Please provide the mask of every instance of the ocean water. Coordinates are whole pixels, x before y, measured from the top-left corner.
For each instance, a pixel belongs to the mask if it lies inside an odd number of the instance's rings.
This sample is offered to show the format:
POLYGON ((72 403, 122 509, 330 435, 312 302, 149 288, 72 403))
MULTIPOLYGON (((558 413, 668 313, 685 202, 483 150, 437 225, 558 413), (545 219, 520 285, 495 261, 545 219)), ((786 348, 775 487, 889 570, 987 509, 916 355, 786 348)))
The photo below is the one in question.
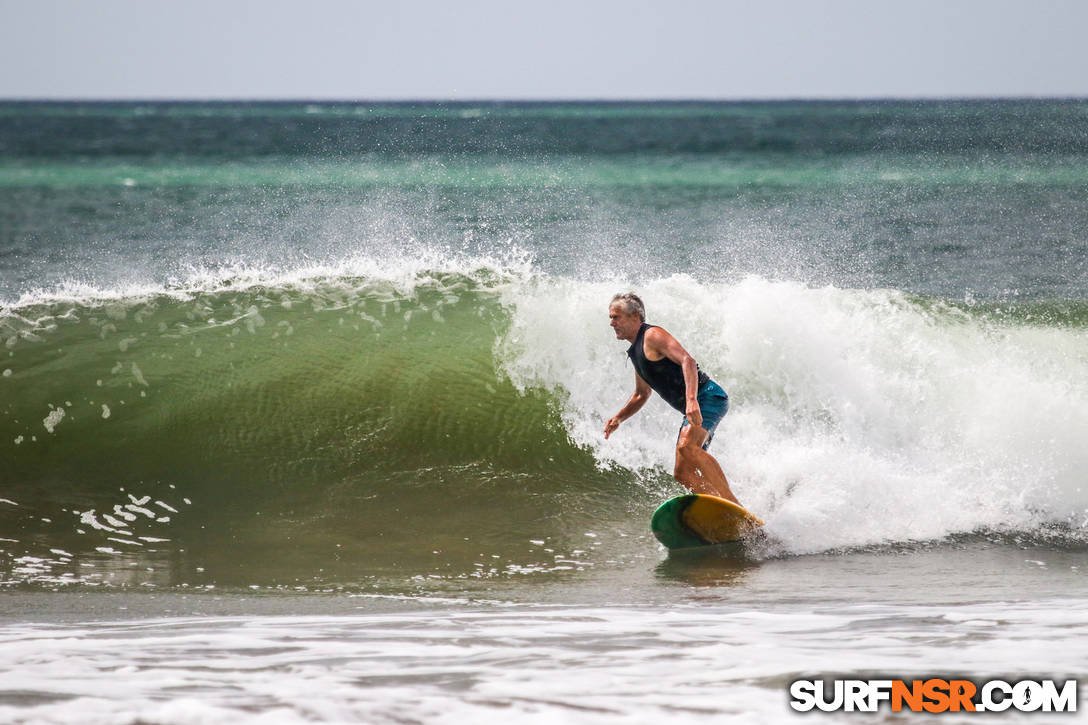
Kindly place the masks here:
MULTIPOLYGON (((327 103, 0 103, 0 721, 21 723, 388 722, 781 722, 799 718, 885 723, 920 719, 890 712, 800 715, 788 707, 793 679, 950 676, 972 679, 1085 679, 1088 629, 1088 103, 1081 101, 964 102, 331 104, 327 103), (606 441, 601 428, 632 392, 631 369, 607 322, 612 293, 638 291, 653 321, 671 330, 730 395, 732 406, 712 445, 742 503, 765 520, 768 538, 743 550, 666 553, 648 531, 653 508, 682 489, 669 475, 679 415, 656 398, 606 441)), ((1074 722, 1078 715, 1010 714, 1000 721, 1074 722)))

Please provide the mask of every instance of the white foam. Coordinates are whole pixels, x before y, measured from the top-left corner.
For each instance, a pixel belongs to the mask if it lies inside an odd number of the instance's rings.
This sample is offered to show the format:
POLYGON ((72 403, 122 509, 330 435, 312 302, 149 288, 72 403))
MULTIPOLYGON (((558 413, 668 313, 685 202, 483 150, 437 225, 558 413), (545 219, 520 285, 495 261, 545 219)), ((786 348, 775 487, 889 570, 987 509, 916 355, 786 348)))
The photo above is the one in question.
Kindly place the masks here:
POLYGON ((1088 649, 1081 599, 1058 598, 1027 603, 994 602, 962 604, 949 616, 948 606, 866 604, 795 608, 773 603, 757 609, 726 608, 704 598, 667 607, 502 607, 462 609, 459 602, 417 612, 344 616, 244 617, 184 617, 86 624, 9 624, 1 629, 0 670, 5 671, 5 690, 20 695, 0 704, 0 721, 43 723, 208 723, 489 722, 499 717, 504 723, 772 723, 793 721, 786 694, 790 680, 826 672, 830 662, 840 672, 928 673, 938 660, 947 671, 981 677, 998 673, 1073 673, 1081 671, 1088 649))
POLYGON ((54 433, 56 427, 66 415, 65 409, 61 407, 56 407, 43 420, 43 426, 48 433, 54 433))
MULTIPOLYGON (((707 285, 680 274, 637 287, 648 307, 649 321, 669 329, 730 394, 731 407, 710 450, 720 459, 741 502, 767 519, 769 530, 796 553, 888 541, 924 540, 991 527, 1033 528, 1050 522, 1080 523, 1088 509, 1088 445, 1088 334, 1079 329, 987 324, 948 307, 923 308, 895 290, 852 291, 749 278, 736 284, 707 285)), ((682 416, 656 397, 605 442, 602 426, 633 393, 633 370, 608 324, 607 306, 612 294, 629 288, 621 283, 584 283, 555 278, 540 278, 506 291, 503 301, 512 309, 513 326, 497 351, 515 385, 541 387, 560 393, 567 432, 576 443, 590 448, 601 464, 672 471, 673 442, 682 416)))

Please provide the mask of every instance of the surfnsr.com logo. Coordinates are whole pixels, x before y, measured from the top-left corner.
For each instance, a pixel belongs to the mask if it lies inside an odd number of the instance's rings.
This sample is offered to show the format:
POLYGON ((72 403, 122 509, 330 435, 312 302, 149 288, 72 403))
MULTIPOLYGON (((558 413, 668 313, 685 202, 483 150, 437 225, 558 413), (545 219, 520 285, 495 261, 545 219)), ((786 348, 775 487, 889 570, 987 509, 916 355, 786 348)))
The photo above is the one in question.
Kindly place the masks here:
POLYGON ((875 712, 886 702, 893 712, 907 711, 935 713, 948 712, 1002 712, 1011 709, 1023 712, 1077 712, 1077 680, 1067 680, 1062 683, 1054 680, 1024 680, 1012 683, 1001 680, 992 680, 979 684, 966 680, 932 678, 927 680, 873 679, 797 680, 790 684, 791 706, 795 711, 806 712, 816 709, 826 712, 840 711, 875 712))

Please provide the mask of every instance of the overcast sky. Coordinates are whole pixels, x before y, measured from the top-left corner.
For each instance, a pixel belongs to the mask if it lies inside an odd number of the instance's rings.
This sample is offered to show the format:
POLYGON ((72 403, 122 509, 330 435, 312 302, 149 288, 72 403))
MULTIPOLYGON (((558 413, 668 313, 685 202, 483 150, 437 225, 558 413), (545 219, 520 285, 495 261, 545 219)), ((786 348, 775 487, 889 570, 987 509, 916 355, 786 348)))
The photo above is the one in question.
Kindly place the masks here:
POLYGON ((0 0, 0 98, 171 98, 418 99, 757 98, 1045 96, 1088 96, 1088 0, 703 0, 536 0, 390 0, 381 3, 364 0, 0 0))

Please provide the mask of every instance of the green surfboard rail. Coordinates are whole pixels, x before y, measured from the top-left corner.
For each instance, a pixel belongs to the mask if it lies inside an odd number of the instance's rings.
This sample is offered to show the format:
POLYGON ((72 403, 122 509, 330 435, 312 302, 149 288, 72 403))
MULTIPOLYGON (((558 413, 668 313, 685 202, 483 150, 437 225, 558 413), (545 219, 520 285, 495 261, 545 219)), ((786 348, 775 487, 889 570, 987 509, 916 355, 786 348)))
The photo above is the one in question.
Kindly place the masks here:
POLYGON ((694 493, 673 498, 660 505, 653 514, 651 521, 651 530, 660 542, 669 549, 688 548, 707 545, 709 542, 684 525, 682 514, 697 498, 694 493))

